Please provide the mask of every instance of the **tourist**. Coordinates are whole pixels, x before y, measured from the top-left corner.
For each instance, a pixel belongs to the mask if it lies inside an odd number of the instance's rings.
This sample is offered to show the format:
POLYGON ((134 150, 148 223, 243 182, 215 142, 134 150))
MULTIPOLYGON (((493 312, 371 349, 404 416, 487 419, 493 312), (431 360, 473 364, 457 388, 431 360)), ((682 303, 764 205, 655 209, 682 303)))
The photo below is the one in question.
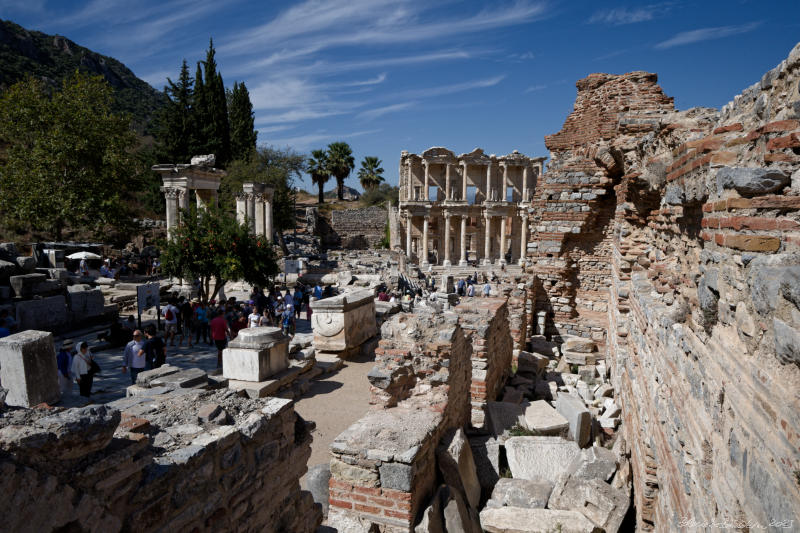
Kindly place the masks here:
POLYGON ((322 299, 323 291, 318 282, 314 287, 313 292, 313 297, 318 300, 322 299))
POLYGON ((457 285, 457 292, 458 296, 464 296, 465 294, 465 288, 466 284, 465 280, 462 278, 458 280, 457 285))
POLYGON ((473 283, 469 283, 467 286, 466 291, 466 296, 470 298, 475 296, 474 295, 475 287, 473 283))
POLYGON ((287 335, 294 335, 294 314, 291 304, 281 313, 281 324, 283 333, 287 335))
POLYGON ((300 285, 298 284, 295 289, 295 291, 292 297, 294 310, 295 310, 295 318, 299 320, 300 316, 301 308, 303 300, 303 293, 300 285))
POLYGON ((248 327, 248 317, 243 314, 238 314, 234 321, 230 326, 231 332, 231 340, 235 339, 238 335, 239 331, 248 327))
POLYGON ((169 346, 174 346, 174 339, 177 333, 178 313, 179 313, 178 308, 174 305, 172 300, 170 300, 167 305, 162 311, 162 316, 165 321, 165 335, 164 340, 170 342, 169 346))
POLYGON ((138 353, 140 357, 144 355, 146 358, 146 368, 151 369, 160 367, 165 363, 166 355, 166 346, 162 339, 157 336, 157 332, 155 326, 151 324, 145 328, 146 340, 138 353))
POLYGON ((222 354, 227 344, 227 340, 231 333, 228 323, 222 312, 218 312, 209 324, 212 338, 217 349, 217 368, 222 368, 222 354))
POLYGON ((301 302, 304 307, 306 311, 306 319, 310 321, 311 312, 310 305, 310 292, 307 287, 303 287, 303 294, 301 302))
POLYGON ((151 275, 158 275, 160 272, 160 268, 161 264, 159 259, 160 258, 156 257, 152 259, 151 275))
POLYGON ((381 288, 378 294, 378 301, 386 302, 390 299, 385 291, 385 288, 381 288))
POLYGON ((142 339, 142 334, 140 330, 133 331, 133 339, 126 345, 123 356, 123 365, 122 372, 124 373, 130 368, 131 384, 135 384, 138 374, 146 369, 146 358, 142 349, 144 343, 142 339))
POLYGON ((80 261, 79 266, 79 271, 81 276, 87 277, 89 276, 89 272, 87 260, 83 257, 80 261))
POLYGON ((201 335, 204 343, 209 343, 208 328, 208 311, 204 303, 200 301, 194 312, 194 322, 196 326, 196 332, 195 343, 199 344, 201 335))
POLYGON ((483 295, 484 297, 488 297, 490 296, 491 288, 489 281, 487 280, 483 287, 483 295))
POLYGON ((260 324, 262 317, 262 311, 260 308, 256 307, 253 311, 248 317, 248 328, 252 328, 260 326, 260 324))
POLYGON ((77 352, 72 359, 70 370, 71 374, 75 377, 79 387, 80 395, 86 398, 87 405, 89 402, 94 374, 92 367, 93 357, 88 349, 88 345, 85 341, 79 343, 77 352))
POLYGON ((396 294, 393 292, 389 300, 389 303, 397 303, 397 301, 396 294))
POLYGON ((101 277, 110 278, 114 279, 115 275, 113 269, 110 268, 110 263, 109 259, 105 259, 103 263, 100 268, 100 273, 101 277))
POLYGON ((188 347, 193 348, 192 340, 193 332, 194 312, 192 307, 192 303, 188 299, 181 297, 181 303, 179 307, 180 325, 182 322, 181 334, 178 345, 180 347, 186 337, 188 340, 188 347))
POLYGON ((58 379, 59 387, 62 397, 70 394, 72 389, 72 384, 71 367, 73 355, 73 350, 74 344, 72 340, 66 339, 62 344, 57 356, 58 379))

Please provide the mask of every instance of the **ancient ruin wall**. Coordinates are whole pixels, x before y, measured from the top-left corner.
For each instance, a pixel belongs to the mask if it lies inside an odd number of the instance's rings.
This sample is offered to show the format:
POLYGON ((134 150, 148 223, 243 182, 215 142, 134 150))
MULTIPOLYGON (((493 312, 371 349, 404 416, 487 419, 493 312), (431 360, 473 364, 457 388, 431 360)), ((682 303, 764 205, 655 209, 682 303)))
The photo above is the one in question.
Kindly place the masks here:
POLYGON ((386 208, 374 206, 369 208, 336 210, 331 212, 331 228, 339 237, 343 249, 363 249, 376 248, 385 237, 389 214, 386 208))
POLYGON ((623 436, 631 460, 638 527, 663 531, 714 522, 759 525, 800 523, 800 249, 800 44, 788 58, 720 111, 713 109, 672 110, 671 100, 661 94, 653 74, 593 75, 578 83, 579 94, 576 108, 561 133, 546 139, 555 159, 544 180, 552 193, 543 193, 539 210, 541 226, 562 198, 574 198, 571 223, 577 232, 539 232, 536 301, 555 317, 550 331, 561 332, 565 323, 608 326, 607 347, 613 383, 623 405, 623 436), (594 268, 607 282, 592 273, 587 280, 609 300, 607 312, 582 305, 583 301, 599 302, 586 290, 582 259, 597 257, 594 268), (591 212, 583 211, 583 194, 598 195, 589 201, 591 212), (594 253, 574 255, 578 247, 594 253), (607 222, 593 212, 609 214, 607 222))

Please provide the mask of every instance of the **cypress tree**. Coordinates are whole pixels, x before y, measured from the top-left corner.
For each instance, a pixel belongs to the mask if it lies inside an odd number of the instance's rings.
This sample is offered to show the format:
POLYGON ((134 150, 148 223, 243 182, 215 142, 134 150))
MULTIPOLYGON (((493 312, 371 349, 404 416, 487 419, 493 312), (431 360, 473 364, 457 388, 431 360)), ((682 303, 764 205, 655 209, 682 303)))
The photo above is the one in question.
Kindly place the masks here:
POLYGON ((193 82, 190 76, 187 61, 183 59, 177 83, 168 78, 164 91, 167 97, 167 103, 162 112, 160 119, 159 137, 161 154, 166 160, 179 163, 188 161, 192 154, 192 140, 194 127, 193 106, 194 99, 193 82))
POLYGON ((217 71, 217 66, 215 58, 215 49, 211 38, 203 68, 204 73, 203 88, 204 116, 200 117, 204 120, 200 125, 203 132, 205 152, 215 154, 219 166, 224 166, 230 159, 230 133, 228 120, 227 101, 222 76, 217 71))
POLYGON ((256 146, 257 133, 254 129, 254 114, 248 91, 244 82, 240 84, 235 81, 229 100, 229 116, 231 156, 234 160, 240 159, 248 162, 256 146))
POLYGON ((207 154, 206 148, 205 135, 203 130, 203 126, 207 121, 208 109, 205 85, 203 81, 202 62, 198 62, 194 82, 193 130, 192 137, 192 155, 200 155, 207 154))

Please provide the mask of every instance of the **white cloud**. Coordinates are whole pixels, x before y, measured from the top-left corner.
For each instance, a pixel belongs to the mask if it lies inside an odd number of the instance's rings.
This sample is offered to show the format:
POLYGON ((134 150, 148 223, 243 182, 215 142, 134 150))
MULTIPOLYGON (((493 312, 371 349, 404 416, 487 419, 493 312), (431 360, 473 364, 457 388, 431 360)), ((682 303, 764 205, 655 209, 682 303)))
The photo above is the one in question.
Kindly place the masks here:
POLYGON ((414 89, 402 92, 395 96, 409 98, 428 98, 461 92, 474 89, 491 87, 500 83, 505 77, 503 74, 495 77, 447 85, 443 85, 419 89, 414 89))
POLYGON ((389 105, 364 111, 358 114, 357 118, 368 120, 373 120, 382 116, 407 109, 413 106, 416 102, 403 102, 389 105))
POLYGON ((598 23, 616 25, 623 25, 644 22, 652 20, 664 14, 671 9, 672 5, 668 3, 641 6, 634 8, 628 8, 624 7, 599 10, 589 18, 588 23, 598 23))
POLYGON ((719 39, 752 31, 762 24, 758 21, 742 25, 714 27, 703 28, 679 33, 672 37, 655 45, 655 49, 667 49, 672 47, 705 41, 719 39))
POLYGON ((269 143, 276 146, 290 146, 297 150, 302 151, 308 149, 313 145, 326 145, 332 142, 342 140, 347 141, 351 138, 374 134, 383 130, 379 129, 372 129, 345 133, 336 133, 320 132, 296 136, 277 139, 270 139, 269 143))
POLYGON ((548 87, 546 84, 539 84, 528 87, 524 92, 524 94, 525 94, 537 91, 542 90, 548 87))

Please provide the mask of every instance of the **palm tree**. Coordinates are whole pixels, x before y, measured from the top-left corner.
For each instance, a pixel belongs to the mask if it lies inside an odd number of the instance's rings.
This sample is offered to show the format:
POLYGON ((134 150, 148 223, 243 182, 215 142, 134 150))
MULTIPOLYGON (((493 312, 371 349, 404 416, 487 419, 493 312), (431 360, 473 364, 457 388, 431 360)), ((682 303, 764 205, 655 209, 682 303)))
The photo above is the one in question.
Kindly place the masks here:
POLYGON ((312 150, 311 157, 307 160, 308 169, 312 182, 318 186, 318 203, 324 204, 324 184, 330 179, 331 175, 328 165, 328 154, 324 149, 312 150))
POLYGON ((365 191, 375 189, 384 179, 383 175, 384 169, 381 167, 382 161, 376 157, 372 156, 366 156, 361 163, 361 167, 358 172, 358 176, 362 187, 365 191))
POLYGON ((344 181, 349 175, 354 168, 355 164, 351 148, 346 142, 335 142, 328 145, 328 150, 327 154, 328 160, 328 168, 330 172, 337 180, 337 196, 339 200, 343 200, 344 181))

